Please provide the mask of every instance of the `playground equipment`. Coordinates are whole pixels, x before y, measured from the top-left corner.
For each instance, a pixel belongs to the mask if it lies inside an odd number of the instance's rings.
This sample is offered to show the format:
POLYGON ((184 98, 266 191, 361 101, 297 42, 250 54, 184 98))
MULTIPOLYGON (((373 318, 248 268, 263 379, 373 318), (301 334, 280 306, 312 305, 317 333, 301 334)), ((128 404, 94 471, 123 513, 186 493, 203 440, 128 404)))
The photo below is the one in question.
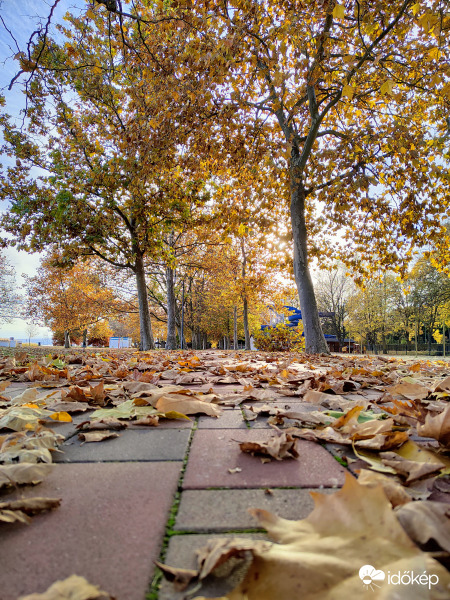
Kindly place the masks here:
MULTIPOLYGON (((301 310, 295 307, 287 305, 284 305, 283 308, 286 308, 288 311, 294 313, 287 317, 288 321, 286 325, 293 328, 298 326, 301 319, 302 321, 302 315, 301 310)), ((285 323, 286 318, 284 314, 277 313, 273 307, 269 307, 273 315, 270 320, 270 324, 261 326, 261 330, 264 331, 264 330, 275 326, 280 323, 285 323)), ((329 318, 334 316, 335 312, 319 312, 319 317, 329 318)), ((325 338, 330 337, 336 337, 331 335, 325 335, 325 338)))

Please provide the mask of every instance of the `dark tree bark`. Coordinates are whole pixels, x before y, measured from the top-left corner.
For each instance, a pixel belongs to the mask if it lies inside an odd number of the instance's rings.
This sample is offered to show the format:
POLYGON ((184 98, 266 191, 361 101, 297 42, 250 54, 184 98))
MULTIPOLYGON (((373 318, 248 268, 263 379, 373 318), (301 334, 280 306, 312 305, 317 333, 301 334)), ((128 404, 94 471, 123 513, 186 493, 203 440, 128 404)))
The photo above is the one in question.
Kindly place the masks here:
POLYGON ((70 348, 70 337, 69 332, 70 331, 66 330, 64 332, 64 347, 66 348, 70 348))
POLYGON ((147 288, 146 285, 144 263, 142 253, 136 253, 135 264, 134 269, 136 280, 139 307, 140 329, 140 348, 144 351, 155 348, 154 343, 149 309, 147 288))
POLYGON ((238 307, 234 306, 233 313, 233 344, 234 350, 238 350, 238 345, 237 324, 237 308, 238 307))
POLYGON ((248 303, 247 298, 248 297, 244 296, 243 301, 243 319, 245 338, 245 350, 250 350, 251 348, 250 337, 248 319, 248 303))
POLYGON ((305 217, 305 191, 301 182, 297 182, 298 176, 294 163, 291 167, 290 175, 291 181, 291 219, 293 232, 294 250, 294 273, 299 296, 306 346, 304 350, 308 353, 330 353, 321 327, 316 299, 309 268, 307 245, 307 233, 305 217))
POLYGON ((177 345, 176 342, 176 310, 175 303, 176 305, 174 285, 174 270, 168 266, 166 269, 167 303, 167 332, 166 349, 175 350, 177 345))

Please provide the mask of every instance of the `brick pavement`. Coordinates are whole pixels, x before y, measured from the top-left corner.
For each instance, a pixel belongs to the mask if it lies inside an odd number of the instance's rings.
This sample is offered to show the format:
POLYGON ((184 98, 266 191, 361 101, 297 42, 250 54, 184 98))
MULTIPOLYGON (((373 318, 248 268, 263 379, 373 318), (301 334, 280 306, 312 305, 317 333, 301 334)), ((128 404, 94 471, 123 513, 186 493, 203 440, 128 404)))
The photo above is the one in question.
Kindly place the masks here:
MULTIPOLYGON (((54 428, 67 438, 55 460, 56 464, 53 473, 36 488, 26 487, 19 494, 62 497, 61 507, 52 512, 34 517, 30 525, 0 523, 0 600, 16 600, 20 595, 44 591, 53 581, 77 574, 100 586, 120 600, 164 600, 180 598, 166 581, 162 583, 152 561, 159 559, 175 566, 191 568, 195 550, 211 537, 219 535, 263 536, 247 512, 250 507, 264 508, 290 519, 302 519, 313 509, 308 490, 322 488, 326 494, 343 484, 345 470, 327 449, 315 443, 299 440, 299 460, 274 461, 263 465, 260 459, 240 452, 238 441, 267 439, 271 432, 266 417, 258 417, 258 421, 246 422, 242 408, 226 408, 218 419, 200 416, 189 422, 174 421, 163 427, 124 430, 119 438, 81 445, 76 436, 74 424, 55 424, 54 428), (242 471, 230 473, 236 466, 242 471)), ((296 409, 305 408, 298 399, 282 398, 278 404, 291 406, 296 409)), ((85 421, 88 415, 76 415, 75 422, 85 421)))

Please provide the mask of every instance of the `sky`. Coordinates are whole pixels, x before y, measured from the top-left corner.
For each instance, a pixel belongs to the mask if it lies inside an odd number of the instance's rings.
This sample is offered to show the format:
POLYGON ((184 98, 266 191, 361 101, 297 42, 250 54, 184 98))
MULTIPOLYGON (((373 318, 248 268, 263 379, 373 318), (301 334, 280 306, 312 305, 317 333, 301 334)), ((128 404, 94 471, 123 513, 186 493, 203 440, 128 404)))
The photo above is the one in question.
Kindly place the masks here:
MULTIPOLYGON (((32 32, 36 29, 36 25, 46 19, 49 13, 51 0, 0 0, 0 14, 6 26, 11 32, 21 48, 25 46, 32 32)), ((24 98, 20 82, 14 85, 11 91, 7 89, 11 80, 17 72, 17 62, 12 58, 18 51, 14 41, 0 22, 0 93, 6 97, 6 111, 19 119, 24 105, 24 98)), ((17 251, 10 246, 3 253, 16 272, 16 281, 19 291, 23 294, 24 290, 20 289, 23 284, 22 274, 34 275, 39 265, 40 255, 17 251)), ((15 319, 11 322, 6 324, 0 324, 0 337, 14 337, 18 339, 26 338, 26 321, 22 319, 15 319)), ((79 7, 85 5, 84 0, 61 0, 55 11, 55 22, 61 21, 63 14, 73 7, 79 7)), ((49 328, 41 327, 36 337, 41 338, 52 337, 49 328)), ((5 157, 1 157, 0 163, 6 164, 5 157)), ((6 238, 5 234, 0 231, 0 236, 6 238)), ((6 209, 4 205, 0 207, 0 211, 6 209)))

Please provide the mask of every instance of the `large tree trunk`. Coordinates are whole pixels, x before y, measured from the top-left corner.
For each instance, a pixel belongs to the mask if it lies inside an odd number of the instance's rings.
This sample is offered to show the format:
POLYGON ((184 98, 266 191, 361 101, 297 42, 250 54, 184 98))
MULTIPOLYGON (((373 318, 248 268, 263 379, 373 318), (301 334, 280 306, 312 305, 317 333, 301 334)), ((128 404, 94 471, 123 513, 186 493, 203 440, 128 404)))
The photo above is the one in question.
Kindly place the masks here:
POLYGON ((166 270, 167 301, 167 334, 166 349, 172 350, 176 349, 176 314, 174 283, 174 270, 168 267, 166 270))
POLYGON ((234 306, 233 313, 233 346, 234 350, 238 350, 238 345, 237 324, 237 306, 234 306))
POLYGON ((249 332, 248 315, 248 303, 247 298, 245 295, 243 298, 243 319, 245 338, 245 350, 251 350, 250 336, 249 332))
POLYGON ((329 349, 321 328, 316 300, 308 263, 307 242, 307 234, 305 218, 305 192, 301 182, 294 181, 297 177, 296 169, 291 169, 291 219, 293 232, 294 252, 294 273, 299 296, 305 339, 305 352, 310 353, 329 353, 329 349))
POLYGON ((66 330, 64 332, 64 346, 65 348, 69 348, 70 346, 70 339, 69 332, 70 331, 66 330))
POLYGON ((139 310, 140 328, 140 349, 144 351, 154 349, 154 343, 149 309, 148 298, 145 276, 145 272, 143 258, 142 254, 136 254, 135 265, 135 272, 137 288, 139 310))

